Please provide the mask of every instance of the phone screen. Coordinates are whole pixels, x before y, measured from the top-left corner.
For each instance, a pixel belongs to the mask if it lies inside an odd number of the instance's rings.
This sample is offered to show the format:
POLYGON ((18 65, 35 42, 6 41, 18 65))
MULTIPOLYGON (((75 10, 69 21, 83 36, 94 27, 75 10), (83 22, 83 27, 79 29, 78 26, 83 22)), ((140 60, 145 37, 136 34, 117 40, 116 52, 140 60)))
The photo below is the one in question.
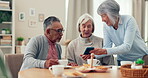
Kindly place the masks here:
POLYGON ((84 53, 84 55, 86 55, 91 54, 89 52, 95 48, 93 47, 87 47, 84 53))

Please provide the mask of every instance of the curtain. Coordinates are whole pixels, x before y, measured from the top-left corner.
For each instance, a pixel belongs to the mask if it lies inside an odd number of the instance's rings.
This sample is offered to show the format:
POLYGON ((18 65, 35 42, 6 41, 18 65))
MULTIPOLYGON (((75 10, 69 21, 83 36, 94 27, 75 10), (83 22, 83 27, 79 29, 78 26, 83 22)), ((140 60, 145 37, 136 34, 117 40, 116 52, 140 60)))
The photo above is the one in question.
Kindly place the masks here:
POLYGON ((93 0, 69 0, 68 7, 67 20, 65 30, 64 39, 64 43, 62 44, 66 44, 64 49, 64 46, 62 49, 66 50, 62 52, 65 59, 66 57, 67 59, 67 46, 70 41, 78 37, 79 35, 77 24, 77 21, 80 16, 85 13, 87 13, 91 15, 93 15, 93 0))
POLYGON ((67 40, 72 40, 78 37, 79 36, 78 27, 75 25, 77 25, 77 21, 80 16, 85 13, 89 13, 91 16, 93 11, 93 5, 92 7, 93 3, 93 0, 69 0, 68 9, 67 23, 66 32, 66 40, 69 39, 67 40))
POLYGON ((145 33, 144 35, 145 29, 145 0, 133 0, 133 15, 135 18, 139 27, 139 29, 141 33, 142 38, 144 39, 145 33))
POLYGON ((146 0, 146 6, 145 4, 146 9, 145 16, 145 39, 147 47, 148 45, 148 0, 146 0))

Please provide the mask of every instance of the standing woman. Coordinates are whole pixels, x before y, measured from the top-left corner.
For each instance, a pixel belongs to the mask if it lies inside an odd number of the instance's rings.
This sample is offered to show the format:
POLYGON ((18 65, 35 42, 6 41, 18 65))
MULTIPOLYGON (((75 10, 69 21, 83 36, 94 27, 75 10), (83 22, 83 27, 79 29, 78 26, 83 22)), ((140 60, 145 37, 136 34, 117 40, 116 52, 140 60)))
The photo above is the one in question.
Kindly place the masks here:
POLYGON ((104 45, 103 49, 99 48, 94 49, 96 50, 91 51, 91 53, 94 53, 98 55, 106 54, 108 55, 117 54, 117 57, 118 65, 120 65, 120 61, 135 61, 139 58, 141 58, 145 55, 148 54, 148 49, 145 44, 142 38, 141 37, 140 32, 138 28, 138 26, 135 19, 131 16, 127 15, 121 15, 119 14, 120 8, 119 4, 114 0, 106 0, 99 6, 97 11, 98 13, 101 17, 103 22, 104 22, 104 45), (113 44, 115 44, 115 47, 112 47, 113 44))

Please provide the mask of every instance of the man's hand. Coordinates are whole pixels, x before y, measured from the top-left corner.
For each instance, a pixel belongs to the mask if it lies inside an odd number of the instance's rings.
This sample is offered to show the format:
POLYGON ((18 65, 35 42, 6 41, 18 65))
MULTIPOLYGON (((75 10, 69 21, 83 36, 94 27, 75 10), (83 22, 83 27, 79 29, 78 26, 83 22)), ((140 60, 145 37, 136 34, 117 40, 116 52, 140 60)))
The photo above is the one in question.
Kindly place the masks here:
POLYGON ((80 55, 84 61, 85 60, 90 59, 91 55, 90 57, 90 54, 86 55, 80 55))
POLYGON ((77 66, 79 65, 73 62, 72 63, 68 63, 69 66, 77 66))
POLYGON ((95 53, 93 54, 98 55, 107 54, 107 50, 106 49, 96 48, 95 49, 90 51, 90 53, 95 53))
POLYGON ((47 59, 44 65, 45 68, 49 68, 50 66, 59 64, 58 59, 49 59, 48 61, 47 59))

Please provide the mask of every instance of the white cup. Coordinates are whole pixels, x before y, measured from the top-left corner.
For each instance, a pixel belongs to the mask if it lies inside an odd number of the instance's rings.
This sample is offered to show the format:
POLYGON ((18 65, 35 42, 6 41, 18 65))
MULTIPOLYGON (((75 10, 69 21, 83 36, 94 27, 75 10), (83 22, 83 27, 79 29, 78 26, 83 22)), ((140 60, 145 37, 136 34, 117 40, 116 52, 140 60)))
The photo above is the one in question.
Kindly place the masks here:
POLYGON ((131 61, 121 61, 121 63, 120 61, 121 65, 130 64, 134 63, 131 61))
POLYGON ((59 76, 63 74, 64 70, 64 66, 62 65, 52 65, 52 67, 49 67, 49 69, 55 76, 59 76), (52 68, 52 69, 51 70, 51 68, 52 68))
POLYGON ((67 66, 68 62, 68 60, 60 60, 58 61, 60 65, 62 65, 67 66))
MULTIPOLYGON (((95 66, 99 64, 101 62, 99 60, 95 59, 93 59, 93 66, 95 66)), ((91 64, 91 59, 87 59, 87 63, 90 64, 91 64)))

